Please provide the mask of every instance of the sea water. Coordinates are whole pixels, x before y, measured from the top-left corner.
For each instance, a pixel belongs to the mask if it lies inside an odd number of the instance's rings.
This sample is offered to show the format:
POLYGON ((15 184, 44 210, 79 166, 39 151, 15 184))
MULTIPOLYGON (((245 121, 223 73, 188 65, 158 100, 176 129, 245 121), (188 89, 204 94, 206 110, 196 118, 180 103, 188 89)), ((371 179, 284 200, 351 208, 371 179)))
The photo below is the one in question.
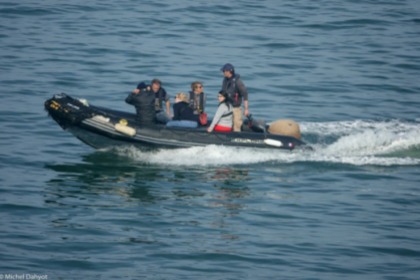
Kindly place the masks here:
POLYGON ((352 1, 144 1, 8 1, 0 2, 0 125, 0 279, 47 277, 42 279, 395 279, 418 279, 420 258, 420 88, 418 82, 420 66, 420 3, 414 0, 352 1), (228 62, 235 66, 249 92, 250 110, 254 117, 265 120, 292 119, 299 122, 303 139, 314 149, 288 152, 213 146, 147 151, 129 147, 93 150, 59 127, 43 109, 44 100, 63 91, 74 97, 86 99, 90 104, 134 112, 123 100, 138 82, 159 78, 172 98, 180 91, 187 92, 193 80, 202 80, 207 98, 207 113, 214 114, 222 78, 221 67, 228 62))

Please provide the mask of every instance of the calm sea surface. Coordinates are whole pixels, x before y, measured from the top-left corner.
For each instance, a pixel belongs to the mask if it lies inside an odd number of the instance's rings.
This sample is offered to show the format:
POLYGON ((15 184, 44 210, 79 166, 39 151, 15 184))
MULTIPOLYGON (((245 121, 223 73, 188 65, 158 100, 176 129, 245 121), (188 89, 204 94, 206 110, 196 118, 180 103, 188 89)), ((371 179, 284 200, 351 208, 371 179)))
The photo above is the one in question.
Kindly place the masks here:
POLYGON ((420 2, 416 0, 359 0, 175 1, 69 1, 1 0, 0 5, 0 125, 0 279, 420 279, 420 2), (43 109, 43 102, 56 93, 65 92, 72 96, 87 99, 91 104, 134 112, 123 100, 139 81, 160 78, 171 96, 180 91, 187 91, 192 81, 203 80, 208 98, 208 113, 215 114, 216 96, 222 81, 221 66, 228 62, 233 64, 249 90, 251 113, 268 121, 288 117, 300 123, 304 140, 315 147, 314 151, 284 153, 210 146, 206 147, 148 152, 131 148, 94 151, 57 126, 43 109))

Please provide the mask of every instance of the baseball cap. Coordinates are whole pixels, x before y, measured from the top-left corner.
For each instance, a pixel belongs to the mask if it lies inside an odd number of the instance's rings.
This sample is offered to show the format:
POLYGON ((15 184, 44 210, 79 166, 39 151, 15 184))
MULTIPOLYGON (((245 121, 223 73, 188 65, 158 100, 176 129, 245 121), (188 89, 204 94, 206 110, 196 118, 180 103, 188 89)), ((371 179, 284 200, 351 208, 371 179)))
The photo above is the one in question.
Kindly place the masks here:
POLYGON ((220 70, 224 72, 225 71, 234 71, 234 66, 232 64, 228 63, 224 65, 220 70))

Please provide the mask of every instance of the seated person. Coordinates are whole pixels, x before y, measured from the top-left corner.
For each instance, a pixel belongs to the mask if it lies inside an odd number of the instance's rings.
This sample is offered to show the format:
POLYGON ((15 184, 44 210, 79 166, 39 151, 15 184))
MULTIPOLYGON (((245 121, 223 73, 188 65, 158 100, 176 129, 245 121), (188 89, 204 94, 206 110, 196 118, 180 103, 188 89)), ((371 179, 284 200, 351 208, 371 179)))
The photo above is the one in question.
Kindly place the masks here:
POLYGON ((223 91, 220 91, 218 95, 219 103, 218 108, 212 121, 210 125, 207 130, 209 133, 213 131, 224 132, 230 132, 232 131, 233 123, 233 107, 229 100, 227 92, 223 91))
POLYGON ((155 101, 154 105, 156 113, 156 118, 157 122, 164 123, 170 120, 170 105, 169 96, 166 91, 162 86, 162 82, 158 79, 153 79, 150 85, 145 84, 147 83, 142 82, 138 84, 137 88, 133 90, 133 93, 138 93, 144 90, 152 91, 155 96, 155 101), (165 113, 164 107, 165 107, 166 111, 165 113), (163 107, 163 102, 165 105, 163 107))
POLYGON ((135 106, 137 115, 136 119, 140 125, 150 125, 155 124, 156 120, 155 105, 155 96, 154 92, 149 89, 145 87, 138 90, 134 90, 126 99, 126 103, 130 104, 135 106))
POLYGON ((206 95, 205 94, 203 90, 203 85, 200 81, 196 81, 191 84, 191 90, 189 93, 189 101, 190 107, 194 110, 194 114, 200 115, 198 114, 205 112, 206 95))
POLYGON ((183 127, 197 127, 198 123, 198 115, 195 115, 193 110, 189 105, 188 101, 189 101, 187 96, 185 93, 181 92, 182 93, 177 93, 175 99, 175 103, 173 106, 174 116, 172 120, 167 123, 167 126, 170 127, 178 126, 183 127))

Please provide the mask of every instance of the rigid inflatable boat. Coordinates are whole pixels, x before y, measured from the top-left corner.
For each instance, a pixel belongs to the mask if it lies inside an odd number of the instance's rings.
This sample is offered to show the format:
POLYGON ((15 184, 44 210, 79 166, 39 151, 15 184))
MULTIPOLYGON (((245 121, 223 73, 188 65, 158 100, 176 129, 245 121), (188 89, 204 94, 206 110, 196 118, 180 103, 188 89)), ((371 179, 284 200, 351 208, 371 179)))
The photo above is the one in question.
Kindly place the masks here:
POLYGON ((83 142, 97 149, 126 145, 131 145, 142 149, 159 148, 180 148, 196 146, 217 145, 244 147, 266 148, 286 150, 292 150, 298 147, 307 147, 303 141, 291 136, 273 134, 268 132, 268 126, 256 120, 248 120, 244 122, 243 131, 226 133, 218 132, 208 133, 206 125, 195 128, 167 127, 163 124, 153 124, 149 126, 141 126, 136 123, 136 114, 89 105, 85 99, 73 98, 66 94, 60 93, 45 101, 44 105, 50 116, 65 130, 70 132, 83 142))

